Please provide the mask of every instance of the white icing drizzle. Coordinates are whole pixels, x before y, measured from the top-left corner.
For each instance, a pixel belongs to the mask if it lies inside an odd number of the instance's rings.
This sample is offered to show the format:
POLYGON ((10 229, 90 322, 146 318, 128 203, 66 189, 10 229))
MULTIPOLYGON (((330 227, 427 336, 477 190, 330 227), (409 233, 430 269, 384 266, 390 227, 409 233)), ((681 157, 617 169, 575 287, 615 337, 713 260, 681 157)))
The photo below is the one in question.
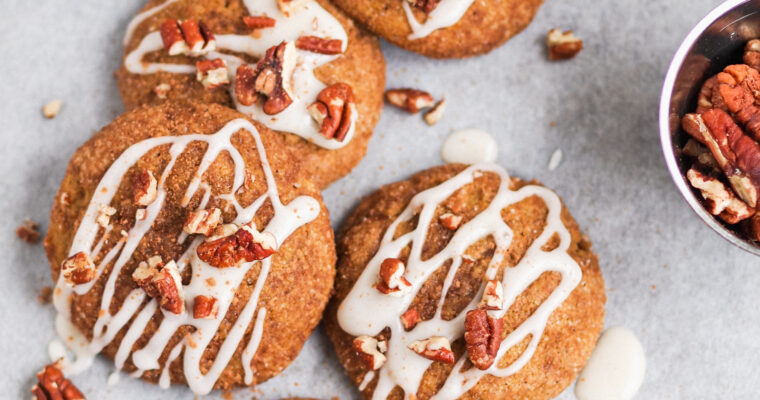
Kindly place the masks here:
POLYGON ((441 158, 448 163, 463 163, 467 164, 486 163, 490 163, 496 161, 498 153, 498 147, 497 143, 489 133, 478 129, 464 129, 455 132, 448 136, 444 142, 441 149, 441 158))
POLYGON ((624 327, 612 327, 604 331, 600 337, 590 359, 580 374, 575 387, 575 397, 580 400, 628 400, 633 399, 644 379, 646 364, 644 350, 641 344, 633 333, 624 327))
MULTIPOLYGON (((87 340, 71 322, 71 297, 88 293, 93 285, 81 285, 71 289, 60 276, 56 286, 54 301, 58 314, 56 321, 58 334, 76 355, 76 360, 64 359, 64 372, 74 374, 87 368, 97 353, 101 351, 128 322, 132 321, 116 352, 115 363, 117 371, 123 368, 135 343, 139 339, 158 308, 156 299, 149 299, 141 288, 129 293, 118 312, 112 315, 109 310, 115 292, 116 278, 158 216, 167 195, 165 184, 176 160, 191 142, 205 142, 208 146, 193 178, 186 190, 184 208, 200 187, 206 191, 202 201, 207 202, 211 189, 200 179, 212 163, 223 151, 229 154, 235 165, 232 192, 222 196, 239 211, 234 223, 248 223, 267 199, 274 210, 274 215, 263 231, 271 233, 280 245, 297 229, 315 219, 320 211, 320 204, 313 198, 302 195, 285 206, 280 200, 274 177, 258 132, 250 122, 244 119, 229 121, 219 132, 211 135, 195 134, 151 138, 130 146, 110 167, 95 190, 69 251, 70 256, 82 250, 89 253, 99 228, 96 221, 97 210, 111 202, 125 174, 140 158, 156 147, 168 145, 171 159, 158 181, 157 199, 146 208, 146 218, 135 225, 104 257, 98 270, 98 280, 106 264, 113 264, 102 293, 101 310, 94 327, 92 340, 87 340), (242 129, 254 137, 267 184, 267 192, 247 207, 240 206, 233 194, 244 184, 245 162, 238 150, 232 145, 231 137, 242 129)), ((197 236, 177 262, 180 269, 192 268, 192 279, 184 288, 186 311, 179 315, 164 311, 161 324, 144 347, 132 353, 132 361, 139 370, 133 375, 140 376, 144 371, 162 368, 159 357, 180 326, 193 326, 195 331, 183 338, 172 350, 168 360, 164 363, 160 381, 161 387, 168 387, 170 381, 167 367, 184 349, 183 372, 191 389, 199 394, 208 393, 240 345, 258 307, 259 296, 268 276, 272 257, 262 260, 254 292, 225 338, 209 371, 203 375, 199 365, 204 351, 215 335, 234 297, 234 293, 256 261, 231 268, 215 268, 200 260, 195 249, 204 240, 197 236), (200 320, 192 318, 192 299, 200 294, 215 297, 220 305, 217 318, 200 320), (211 286, 206 283, 212 277, 217 284, 211 286)), ((266 310, 260 307, 253 334, 245 347, 244 364, 250 364, 262 335, 266 310)), ((92 260, 98 257, 102 243, 108 243, 102 238, 91 253, 92 260)))
POLYGON ((163 10, 173 3, 178 0, 166 0, 164 3, 159 5, 139 14, 132 20, 130 22, 127 27, 123 41, 123 45, 127 45, 131 39, 135 29, 145 20, 163 10))
POLYGON ((415 195, 406 208, 387 229, 377 252, 340 306, 338 313, 339 324, 348 334, 375 336, 388 326, 392 335, 388 342, 387 361, 377 373, 379 377, 372 399, 385 399, 395 386, 400 386, 409 398, 417 392, 424 373, 432 362, 408 349, 409 343, 435 336, 444 336, 451 342, 463 337, 466 311, 476 308, 484 289, 484 284, 465 310, 450 321, 443 320, 441 314, 443 303, 466 249, 481 239, 491 237, 497 246, 486 273, 487 279, 494 279, 504 260, 503 256, 512 241, 513 233, 501 216, 501 210, 533 195, 540 197, 546 205, 548 212, 545 228, 516 266, 505 269, 502 281, 504 289, 504 310, 494 314, 497 318, 504 314, 519 295, 544 272, 554 271, 561 275, 561 282, 531 316, 505 338, 501 345, 497 359, 501 359, 508 350, 530 336, 529 345, 519 358, 505 368, 498 368, 497 363, 484 371, 473 368, 462 372, 467 355, 461 357, 443 386, 432 399, 456 399, 469 390, 486 374, 503 377, 516 373, 529 361, 536 349, 550 315, 566 298, 582 279, 581 267, 566 253, 571 241, 570 234, 560 219, 562 207, 559 197, 549 189, 533 185, 527 185, 516 191, 509 190, 509 175, 496 164, 480 164, 471 166, 446 182, 415 195), (470 183, 484 172, 496 173, 501 179, 499 190, 487 208, 458 229, 448 244, 442 251, 426 260, 421 260, 422 248, 437 206, 462 187, 470 183), (400 319, 427 278, 448 260, 452 261, 444 286, 436 314, 431 320, 421 322, 408 332, 403 329, 400 319), (380 266, 384 259, 397 257, 402 250, 411 244, 411 248, 405 276, 412 285, 412 290, 402 297, 384 295, 375 288, 380 266), (399 224, 412 220, 418 212, 419 216, 416 229, 393 239, 399 224), (555 233, 560 239, 560 244, 552 251, 545 251, 541 248, 555 233))
POLYGON ((411 40, 423 38, 427 36, 436 30, 448 27, 457 23, 463 16, 474 0, 441 0, 434 10, 427 15, 424 23, 418 22, 414 15, 408 0, 401 0, 412 32, 408 37, 411 40))
MULTIPOLYGON (((276 27, 259 30, 260 36, 255 38, 250 35, 215 34, 217 51, 210 52, 203 57, 209 59, 222 58, 226 62, 230 81, 229 90, 238 110, 261 122, 271 129, 295 134, 324 148, 331 149, 341 148, 350 142, 354 134, 357 116, 354 111, 351 127, 343 141, 328 139, 319 133, 319 127, 307 111, 307 107, 315 101, 317 96, 326 86, 314 76, 314 70, 340 57, 340 55, 327 55, 296 49, 296 65, 292 77, 292 85, 293 103, 283 111, 275 115, 265 115, 260 104, 245 106, 238 103, 234 92, 236 69, 245 61, 238 57, 222 51, 244 53, 260 59, 268 49, 285 41, 293 41, 305 35, 342 40, 344 52, 347 47, 348 37, 340 22, 315 1, 310 1, 299 11, 286 17, 279 9, 275 0, 243 0, 251 15, 265 15, 276 20, 276 27)), ((196 65, 143 62, 143 58, 148 53, 164 49, 160 33, 155 31, 146 35, 135 49, 125 57, 124 66, 132 74, 152 74, 161 71, 176 74, 196 74, 196 65)), ((130 26, 138 20, 137 24, 146 18, 145 13, 153 12, 154 8, 139 15, 131 22, 130 26)), ((128 30, 126 41, 132 33, 128 30)))

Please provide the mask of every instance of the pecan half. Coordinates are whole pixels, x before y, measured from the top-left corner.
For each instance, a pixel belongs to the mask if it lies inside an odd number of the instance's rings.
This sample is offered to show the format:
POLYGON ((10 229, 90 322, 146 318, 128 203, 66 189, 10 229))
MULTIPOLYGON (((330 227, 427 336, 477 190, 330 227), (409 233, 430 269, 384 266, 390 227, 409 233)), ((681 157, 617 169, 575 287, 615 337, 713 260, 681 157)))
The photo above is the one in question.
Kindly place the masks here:
POLYGON ((260 97, 264 97, 263 111, 270 116, 276 114, 287 108, 292 102, 292 96, 290 92, 290 81, 295 65, 295 48, 292 42, 284 42, 267 50, 265 55, 254 68, 244 64, 237 68, 235 90, 237 99, 242 105, 249 106, 254 104, 260 97))
POLYGON ((703 85, 698 96, 697 113, 702 113, 713 108, 717 108, 725 111, 729 111, 718 89, 720 83, 717 75, 707 80, 703 85))
POLYGON ((272 18, 265 16, 244 16, 243 21, 246 26, 251 29, 255 29, 270 28, 275 26, 276 20, 272 18))
POLYGON ((199 295, 194 298, 193 311, 193 318, 198 319, 213 319, 217 317, 218 311, 218 303, 216 298, 202 295, 199 295))
POLYGON ((420 321, 420 316, 418 312, 415 308, 411 308, 404 313, 400 317, 403 328, 408 331, 414 328, 420 321))
POLYGON ((94 264, 87 253, 83 252, 79 252, 69 257, 61 264, 61 273, 65 281, 69 286, 73 286, 87 283, 95 279, 97 272, 94 264))
POLYGON ((85 400, 85 397, 73 383, 69 379, 65 378, 61 370, 59 363, 54 363, 46 366, 37 374, 37 378, 38 382, 31 389, 34 400, 85 400))
POLYGON ((342 41, 337 39, 327 39, 314 36, 301 36, 296 41, 296 48, 307 51, 329 55, 334 55, 342 53, 342 41))
POLYGON ((752 216, 756 212, 741 200, 717 178, 704 174, 696 169, 692 168, 687 173, 687 178, 693 187, 699 190, 702 196, 705 200, 705 208, 712 214, 717 216, 729 224, 735 224, 752 216))
POLYGON ((188 234, 202 234, 206 236, 211 236, 215 229, 222 221, 221 210, 218 208, 213 208, 204 210, 188 213, 185 223, 183 227, 183 231, 188 234))
POLYGON ((151 297, 158 299, 161 307, 165 310, 176 314, 180 314, 184 312, 185 308, 182 282, 179 273, 178 267, 173 260, 162 266, 159 257, 157 262, 155 256, 148 260, 148 263, 142 261, 132 275, 133 280, 151 297))
POLYGON ((147 170, 144 170, 132 176, 132 184, 133 196, 135 203, 139 206, 146 206, 152 203, 157 198, 157 182, 151 171, 147 170))
POLYGON ((30 244, 34 244, 38 242, 40 238, 40 234, 38 230, 38 225, 34 222, 28 219, 26 219, 23 224, 17 227, 15 233, 20 239, 26 243, 30 244))
POLYGON ((502 283, 497 280, 491 280, 487 282, 483 295, 479 308, 482 308, 486 310, 499 310, 503 309, 503 290, 502 283))
POLYGON ((392 105, 402 109, 410 113, 418 113, 421 109, 433 107, 435 103, 433 97, 427 92, 415 89, 406 88, 405 88, 387 90, 385 94, 387 101, 392 105))
POLYGON ((437 7, 441 0, 408 0, 410 5, 428 14, 430 13, 437 7))
POLYGON ((501 318, 496 319, 488 315, 486 310, 482 309, 476 309, 467 312, 465 320, 465 332, 464 337, 469 357, 475 367, 481 370, 486 370, 493 364, 497 355, 502 340, 501 336, 503 327, 501 318))
POLYGON ((428 339, 411 343, 408 348, 423 357, 435 361, 447 364, 453 364, 455 360, 455 356, 451 348, 449 340, 447 338, 439 336, 434 336, 428 339))
POLYGON ((389 258, 384 260, 381 264, 379 275, 380 277, 380 281, 376 286, 377 290, 384 294, 400 297, 408 293, 412 286, 404 276, 405 270, 405 265, 401 260, 393 258, 389 258))
POLYGON ((197 253, 199 258, 210 265, 219 268, 224 268, 236 266, 243 262, 250 262, 264 259, 274 254, 276 247, 275 239, 270 233, 261 233, 248 225, 244 225, 233 234, 216 239, 212 238, 201 244, 197 249, 197 253))
POLYGON ((743 63, 755 69, 760 69, 760 40, 754 39, 748 42, 745 47, 743 57, 743 63))
POLYGON ((317 97, 317 101, 307 107, 310 114, 320 127, 320 133, 328 139, 334 139, 338 141, 343 141, 347 135, 352 124, 353 116, 356 112, 353 93, 351 87, 343 83, 338 83, 327 87, 320 92, 317 97))
POLYGON ((203 21, 187 20, 180 22, 173 19, 168 19, 160 26, 160 32, 164 46, 170 55, 178 55, 183 54, 193 56, 198 56, 206 54, 211 51, 215 50, 216 41, 214 35, 203 21))
POLYGON ((745 65, 732 65, 725 68, 723 72, 717 75, 719 83, 718 91, 728 109, 733 115, 746 129, 755 139, 760 139, 760 108, 755 105, 756 101, 760 96, 760 72, 745 65))
POLYGON ((369 370, 376 370, 382 367, 386 360, 384 353, 387 349, 387 343, 384 341, 379 341, 374 337, 362 335, 354 339, 352 344, 360 359, 369 370))
POLYGON ((458 229, 463 219, 462 216, 450 213, 443 213, 439 218, 442 225, 447 229, 452 231, 458 229))
POLYGON ((196 79, 201 82, 205 89, 212 90, 229 83, 229 79, 227 67, 225 61, 220 58, 210 60, 203 60, 196 63, 197 70, 196 79))

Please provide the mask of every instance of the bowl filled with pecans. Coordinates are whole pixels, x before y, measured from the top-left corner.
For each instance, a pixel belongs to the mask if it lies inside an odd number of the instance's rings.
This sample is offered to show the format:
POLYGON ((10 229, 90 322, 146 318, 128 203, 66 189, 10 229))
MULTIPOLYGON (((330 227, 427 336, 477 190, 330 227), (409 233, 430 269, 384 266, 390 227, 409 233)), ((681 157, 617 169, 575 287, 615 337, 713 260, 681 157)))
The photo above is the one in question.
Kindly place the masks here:
POLYGON ((712 11, 692 29, 676 53, 668 71, 662 91, 659 118, 662 149, 673 180, 687 202, 705 223, 731 243, 751 253, 760 255, 760 0, 728 0, 712 11))

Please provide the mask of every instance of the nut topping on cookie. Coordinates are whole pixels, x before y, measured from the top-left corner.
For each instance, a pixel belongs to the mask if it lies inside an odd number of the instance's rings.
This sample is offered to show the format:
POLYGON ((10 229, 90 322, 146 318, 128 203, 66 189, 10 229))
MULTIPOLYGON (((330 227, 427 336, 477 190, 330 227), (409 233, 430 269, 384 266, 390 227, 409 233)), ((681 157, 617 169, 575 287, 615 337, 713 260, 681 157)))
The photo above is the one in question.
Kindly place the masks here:
POLYGON ((153 91, 158 99, 166 99, 169 91, 171 90, 171 85, 167 83, 161 83, 154 88, 153 91))
POLYGON ((387 90, 385 94, 388 102, 392 105, 402 109, 410 113, 416 113, 423 109, 432 107, 436 104, 433 98, 429 93, 420 90, 408 88, 403 88, 399 89, 393 89, 387 90))
POLYGON ((351 87, 343 83, 337 83, 322 90, 317 97, 317 101, 312 104, 308 107, 308 111, 320 127, 320 133, 329 139, 334 139, 338 141, 343 141, 350 130, 355 109, 354 97, 351 87))
POLYGON ((415 308, 411 308, 404 313, 400 317, 403 328, 408 331, 412 329, 419 323, 420 319, 419 313, 415 308))
POLYGON ((381 280, 376 287, 381 293, 399 297, 405 295, 412 286, 404 276, 405 270, 405 265, 401 260, 393 258, 388 258, 382 262, 379 275, 381 280))
POLYGON ((45 366, 37 375, 38 382, 31 389, 33 396, 33 400, 85 400, 85 396, 76 388, 70 380, 64 377, 58 362, 45 366))
POLYGON ((469 357, 475 367, 481 370, 487 370, 494 362, 502 340, 501 336, 503 327, 501 318, 496 319, 488 315, 486 310, 482 309, 476 309, 467 312, 465 322, 465 332, 464 337, 469 357))
POLYGON ((437 7, 441 0, 408 0, 411 5, 416 8, 421 10, 425 13, 429 14, 437 7))
POLYGON ((450 213, 443 213, 439 218, 442 225, 447 229, 452 231, 458 229, 464 217, 450 213))
POLYGON ((410 344, 408 348, 423 357, 431 360, 447 364, 454 364, 455 358, 448 339, 440 336, 434 336, 428 339, 420 341, 415 341, 410 344))
POLYGON ((308 0, 277 0, 277 3, 280 10, 285 16, 289 16, 296 13, 305 6, 308 0))
POLYGON ((387 349, 387 343, 384 341, 379 341, 373 337, 361 335, 353 340, 353 347, 366 367, 370 370, 376 370, 382 367, 386 360, 384 353, 387 349))
POLYGON ((488 310, 501 310, 503 307, 503 290, 502 283, 497 280, 490 280, 486 285, 481 302, 479 307, 488 310))
POLYGON ((69 286, 73 286, 87 283, 95 279, 97 272, 94 264, 87 253, 83 252, 79 252, 63 261, 61 268, 61 273, 66 282, 69 286))
MULTIPOLYGON (((248 225, 244 225, 232 234, 216 239, 212 237, 198 247, 197 252, 200 259, 212 266, 219 268, 224 268, 236 266, 243 262, 250 262, 264 259, 274 254, 276 247, 276 240, 271 234, 258 232, 255 228, 248 225)), ((227 224, 222 226, 226 231, 227 224)))
POLYGON ((190 212, 187 217, 183 227, 183 231, 188 234, 202 234, 206 236, 211 236, 215 229, 222 221, 221 210, 218 208, 212 208, 195 212, 190 212))
POLYGON ((153 257, 146 262, 141 262, 132 275, 133 280, 145 291, 148 296, 158 299, 161 307, 165 310, 176 314, 180 314, 184 312, 184 302, 182 282, 179 273, 177 265, 173 260, 162 266, 160 258, 153 257))
POLYGON ((696 169, 692 168, 687 173, 687 177, 692 186, 700 191, 701 195, 705 200, 705 208, 713 215, 718 216, 729 224, 735 224, 743 220, 752 216, 755 212, 741 200, 718 179, 712 176, 704 174, 696 169))
POLYGON ((161 35, 164 46, 170 55, 181 55, 200 56, 214 50, 216 45, 215 37, 206 24, 202 21, 187 20, 180 22, 172 19, 168 19, 161 25, 160 30, 161 35))
POLYGON ((147 170, 143 170, 143 171, 132 176, 132 186, 134 201, 139 206, 146 206, 152 203, 157 198, 157 182, 151 171, 147 170))
POLYGON ((243 21, 246 26, 251 29, 255 29, 270 28, 276 26, 276 20, 272 18, 265 16, 244 16, 243 21))
POLYGON ((202 295, 199 295, 194 298, 193 311, 193 317, 197 319, 213 319, 217 317, 218 311, 218 303, 216 298, 202 295))
POLYGON ((554 61, 574 58, 583 48, 583 41, 575 36, 572 30, 563 32, 557 29, 551 29, 548 33, 546 42, 548 47, 550 60, 554 61))
POLYGON ((293 42, 283 42, 267 50, 266 55, 257 63, 256 69, 244 64, 237 68, 235 90, 237 99, 242 105, 249 106, 254 104, 260 97, 264 97, 263 111, 270 116, 282 111, 292 103, 292 96, 290 92, 291 78, 295 64, 295 47, 293 42))
POLYGON ((226 64, 223 59, 219 58, 211 60, 204 60, 196 62, 197 72, 197 80, 201 82, 205 89, 212 90, 229 83, 228 71, 226 64))
POLYGON ((96 221, 101 227, 106 228, 110 223, 110 217, 114 215, 117 211, 114 207, 108 206, 102 206, 99 210, 98 215, 96 221))
POLYGON ((337 39, 326 39, 314 36, 300 36, 296 42, 296 48, 307 51, 329 55, 334 55, 342 53, 342 41, 337 39))

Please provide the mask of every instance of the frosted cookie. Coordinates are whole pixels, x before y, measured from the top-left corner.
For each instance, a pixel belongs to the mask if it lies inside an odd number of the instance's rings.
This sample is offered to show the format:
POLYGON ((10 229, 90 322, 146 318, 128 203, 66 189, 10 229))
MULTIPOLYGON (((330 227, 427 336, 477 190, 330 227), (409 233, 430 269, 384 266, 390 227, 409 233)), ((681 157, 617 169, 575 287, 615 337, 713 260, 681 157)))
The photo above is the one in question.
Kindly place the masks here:
POLYGON ((320 318, 333 284, 335 253, 329 218, 316 186, 298 170, 298 159, 282 144, 284 138, 233 110, 217 105, 169 103, 155 107, 143 107, 122 115, 77 150, 70 163, 53 206, 45 245, 56 287, 54 294, 59 337, 78 357, 63 362, 64 373, 77 373, 87 368, 98 352, 113 360, 116 368, 168 388, 171 383, 187 384, 197 394, 244 385, 255 385, 279 373, 294 359, 320 318))
POLYGON ((370 30, 402 48, 430 57, 441 58, 462 58, 486 53, 499 46, 524 29, 532 20, 544 0, 486 0, 482 1, 466 0, 334 0, 335 4, 370 30))
POLYGON ((550 399, 570 384, 588 359, 603 325, 605 294, 597 258, 558 196, 548 188, 509 177, 504 170, 493 164, 451 164, 418 173, 406 181, 387 185, 364 199, 343 226, 339 240, 335 295, 327 309, 326 325, 341 362, 366 399, 434 398, 439 399, 550 399))
POLYGON ((286 140, 322 189, 347 173, 363 158, 382 106, 385 74, 384 60, 377 39, 354 25, 353 21, 326 0, 203 0, 153 0, 129 23, 124 40, 124 61, 117 75, 121 95, 128 110, 142 104, 155 104, 170 100, 194 100, 230 106, 286 136, 286 140))

